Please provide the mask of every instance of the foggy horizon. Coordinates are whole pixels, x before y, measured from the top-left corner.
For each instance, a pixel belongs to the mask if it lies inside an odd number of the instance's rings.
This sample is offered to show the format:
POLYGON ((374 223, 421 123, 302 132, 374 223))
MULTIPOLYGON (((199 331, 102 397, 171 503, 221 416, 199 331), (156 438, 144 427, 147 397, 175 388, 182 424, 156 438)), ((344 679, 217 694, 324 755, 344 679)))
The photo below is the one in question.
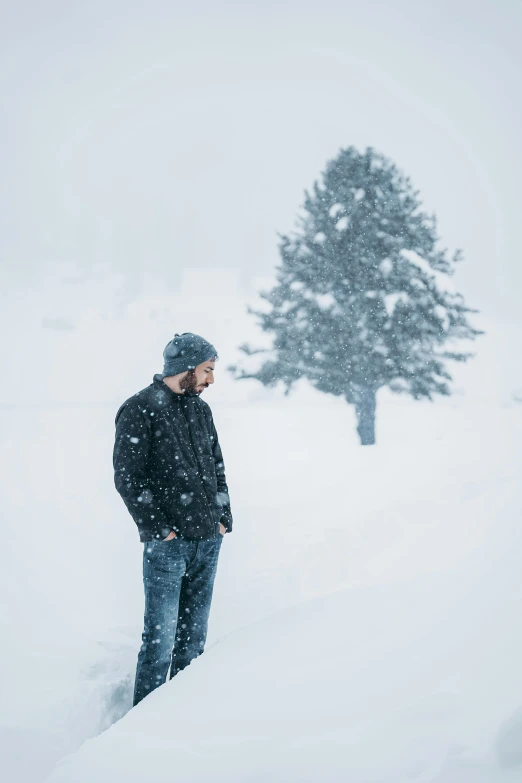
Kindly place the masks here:
POLYGON ((518 2, 418 2, 393 3, 264 3, 199 4, 193 11, 178 3, 32 3, 4 4, 1 77, 4 115, 1 133, 2 164, 0 253, 11 284, 28 282, 54 262, 71 262, 87 268, 100 263, 125 274, 137 295, 143 274, 161 277, 176 287, 184 268, 235 268, 247 294, 253 292, 253 277, 271 276, 278 261, 278 234, 292 231, 304 193, 343 146, 372 147, 393 160, 419 191, 426 211, 436 213, 442 246, 465 251, 455 279, 470 305, 488 317, 520 324, 518 298, 522 277, 517 255, 518 184, 522 176, 519 148, 522 127, 519 93, 521 58, 518 35, 522 10, 518 2))

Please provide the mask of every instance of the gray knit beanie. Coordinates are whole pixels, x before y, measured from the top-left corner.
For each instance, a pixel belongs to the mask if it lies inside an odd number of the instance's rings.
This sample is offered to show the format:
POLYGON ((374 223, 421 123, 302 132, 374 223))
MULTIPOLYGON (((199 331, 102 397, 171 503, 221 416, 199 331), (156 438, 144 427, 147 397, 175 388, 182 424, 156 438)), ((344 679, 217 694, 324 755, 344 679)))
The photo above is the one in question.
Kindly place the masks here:
POLYGON ((192 333, 184 333, 180 335, 178 333, 166 346, 163 352, 164 363, 163 374, 164 377, 177 375, 186 371, 193 369, 204 362, 217 357, 217 352, 213 345, 212 345, 201 337, 192 333))

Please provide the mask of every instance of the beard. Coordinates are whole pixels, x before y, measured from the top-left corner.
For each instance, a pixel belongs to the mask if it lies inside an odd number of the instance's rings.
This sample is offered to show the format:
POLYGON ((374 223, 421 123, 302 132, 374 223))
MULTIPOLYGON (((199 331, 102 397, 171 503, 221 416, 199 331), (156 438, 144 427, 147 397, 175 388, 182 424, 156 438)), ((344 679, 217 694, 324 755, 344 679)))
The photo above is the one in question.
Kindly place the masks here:
POLYGON ((208 388, 209 383, 198 384, 196 376, 195 370, 188 370, 187 375, 180 380, 180 387, 187 396, 194 395, 199 396, 205 388, 208 388), (198 389, 198 386, 203 386, 203 389, 198 389))

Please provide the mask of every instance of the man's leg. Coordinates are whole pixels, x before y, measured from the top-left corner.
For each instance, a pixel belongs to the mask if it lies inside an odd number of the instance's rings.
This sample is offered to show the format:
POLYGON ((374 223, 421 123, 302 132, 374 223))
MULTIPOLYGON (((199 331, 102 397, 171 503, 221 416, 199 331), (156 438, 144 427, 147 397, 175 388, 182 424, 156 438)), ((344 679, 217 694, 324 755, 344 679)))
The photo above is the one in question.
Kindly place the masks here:
POLYGON ((202 653, 205 645, 213 588, 222 538, 221 534, 218 538, 197 543, 197 552, 195 558, 190 562, 183 580, 179 602, 179 613, 176 638, 172 658, 170 677, 172 677, 187 666, 191 661, 202 653))
POLYGON ((145 608, 143 642, 138 656, 133 705, 137 704, 150 692, 165 682, 175 641, 182 581, 187 569, 187 564, 194 555, 195 543, 174 539, 168 542, 156 540, 144 544, 143 571, 145 598, 145 608))

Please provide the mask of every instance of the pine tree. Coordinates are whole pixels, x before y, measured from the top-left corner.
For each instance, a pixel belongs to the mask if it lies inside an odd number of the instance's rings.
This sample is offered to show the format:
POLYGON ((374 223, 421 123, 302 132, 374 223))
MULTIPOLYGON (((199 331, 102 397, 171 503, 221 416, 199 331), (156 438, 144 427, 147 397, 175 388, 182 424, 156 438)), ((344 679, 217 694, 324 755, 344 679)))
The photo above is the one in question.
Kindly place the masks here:
MULTIPOLYGON (((356 407, 359 435, 363 446, 375 443, 376 391, 385 386, 397 393, 409 393, 414 399, 432 398, 434 394, 449 395, 451 378, 445 360, 466 361, 470 354, 448 349, 447 344, 475 338, 480 332, 467 323, 469 310, 462 296, 452 290, 450 275, 461 256, 459 250, 450 258, 446 250, 439 249, 435 217, 423 213, 418 193, 392 162, 369 147, 362 155, 352 146, 330 161, 311 193, 306 192, 302 213, 295 234, 281 236, 277 283, 270 292, 261 294, 268 304, 268 312, 254 312, 263 330, 273 335, 273 346, 264 362, 254 371, 232 368, 238 378, 255 378, 268 387, 282 381, 288 392, 297 379, 306 378, 320 391, 341 396, 356 407)), ((244 345, 241 349, 248 355, 266 353, 244 345)))

